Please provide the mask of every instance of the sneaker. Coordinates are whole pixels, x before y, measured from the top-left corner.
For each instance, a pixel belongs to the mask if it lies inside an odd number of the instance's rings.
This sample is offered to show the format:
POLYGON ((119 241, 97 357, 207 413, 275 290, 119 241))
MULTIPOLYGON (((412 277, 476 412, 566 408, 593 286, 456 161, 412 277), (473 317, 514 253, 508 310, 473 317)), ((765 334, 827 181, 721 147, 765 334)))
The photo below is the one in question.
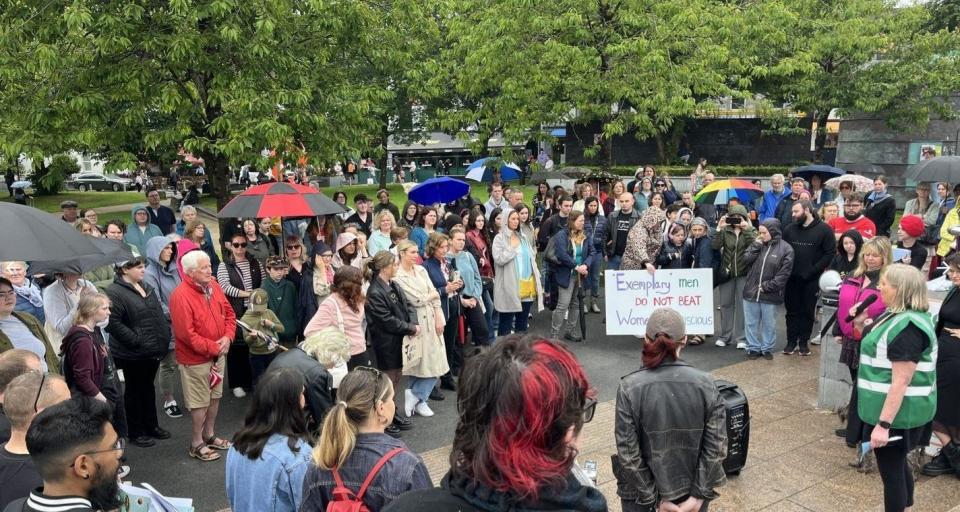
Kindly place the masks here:
POLYGON ((595 302, 594 301, 591 307, 592 312, 597 314, 601 313, 601 309, 597 303, 595 302))
POLYGON ((406 389, 404 395, 404 412, 407 417, 411 417, 413 414, 415 406, 419 400, 417 398, 410 389, 406 389))
POLYGON ((782 352, 785 355, 791 355, 797 353, 798 351, 796 344, 788 342, 788 343, 782 352))
POLYGON ((583 342, 585 340, 578 335, 580 334, 568 332, 564 334, 563 339, 570 342, 577 343, 583 342))
POLYGON ((714 344, 718 347, 726 347, 727 345, 726 341, 722 339, 717 339, 714 344))
POLYGON ((131 469, 129 465, 121 465, 118 469, 118 478, 122 479, 129 475, 131 471, 131 469))
POLYGON ((238 387, 239 388, 233 388, 232 391, 233 395, 237 398, 242 398, 246 396, 246 392, 242 388, 238 387))
POLYGON ((755 360, 761 357, 761 353, 760 352, 752 351, 748 351, 746 354, 746 358, 750 360, 755 360))
POLYGON ((736 348, 739 350, 746 350, 747 346, 747 343, 745 342, 739 342, 738 344, 737 342, 736 348))
POLYGON ((394 419, 392 425, 397 427, 401 431, 412 430, 413 426, 411 421, 399 415, 395 414, 394 419))
POLYGON ((771 360, 773 359, 773 355, 770 351, 766 351, 762 353, 762 357, 766 360, 771 360))
POLYGON ((800 356, 810 356, 811 354, 811 350, 810 352, 809 347, 801 346, 798 350, 800 356))
POLYGON ((401 432, 399 428, 394 424, 390 424, 385 428, 384 433, 394 438, 401 438, 401 432))
POLYGON ((815 336, 809 340, 809 344, 812 345, 821 345, 821 337, 819 336, 815 336))
POLYGON ((416 405, 415 410, 418 415, 426 417, 430 417, 434 415, 434 412, 431 410, 426 402, 421 402, 416 405))
POLYGON ((431 392, 428 398, 431 400, 437 401, 441 401, 445 399, 444 395, 442 394, 438 388, 434 387, 431 392))
POLYGON ((176 401, 172 401, 166 402, 163 405, 164 412, 171 418, 179 418, 183 416, 183 412, 179 407, 176 401))

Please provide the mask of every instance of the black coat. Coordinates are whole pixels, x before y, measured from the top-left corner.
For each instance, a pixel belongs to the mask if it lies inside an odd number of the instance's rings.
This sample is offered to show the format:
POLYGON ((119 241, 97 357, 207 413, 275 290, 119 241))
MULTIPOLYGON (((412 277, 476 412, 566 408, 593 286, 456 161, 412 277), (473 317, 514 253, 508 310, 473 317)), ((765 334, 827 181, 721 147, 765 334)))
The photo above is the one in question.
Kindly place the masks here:
POLYGON ((140 283, 146 293, 146 297, 141 296, 132 285, 118 277, 105 291, 111 301, 111 313, 106 330, 109 334, 109 345, 112 355, 117 358, 135 360, 162 359, 168 352, 171 339, 171 329, 156 291, 145 283, 140 283))
POLYGON ((392 282, 388 284, 377 276, 371 280, 367 293, 365 305, 365 315, 372 344, 376 346, 401 346, 405 335, 413 335, 416 330, 417 323, 415 311, 400 288, 392 282))
POLYGON ((324 366, 298 347, 279 353, 268 367, 268 371, 278 368, 294 368, 304 375, 304 392, 307 408, 316 427, 321 426, 326 413, 333 405, 334 392, 333 387, 333 379, 324 366))
POLYGON ((874 199, 869 195, 864 201, 864 215, 874 223, 877 230, 876 236, 890 237, 891 230, 896 214, 896 200, 891 196, 886 196, 878 201, 874 201, 874 199))

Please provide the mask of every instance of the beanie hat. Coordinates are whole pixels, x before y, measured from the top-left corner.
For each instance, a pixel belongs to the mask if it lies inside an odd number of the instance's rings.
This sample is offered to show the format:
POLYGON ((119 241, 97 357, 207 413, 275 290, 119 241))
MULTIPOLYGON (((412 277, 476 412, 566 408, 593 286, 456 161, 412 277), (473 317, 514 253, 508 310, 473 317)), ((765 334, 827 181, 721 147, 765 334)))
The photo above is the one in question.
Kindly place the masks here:
POLYGON ((673 309, 669 308, 658 308, 653 311, 648 319, 645 333, 647 338, 655 339, 658 333, 663 333, 670 337, 673 341, 679 341, 686 336, 684 319, 680 313, 673 309))
POLYGON ((906 234, 913 238, 919 238, 924 233, 924 223, 921 217, 917 215, 904 215, 900 221, 900 226, 906 234))

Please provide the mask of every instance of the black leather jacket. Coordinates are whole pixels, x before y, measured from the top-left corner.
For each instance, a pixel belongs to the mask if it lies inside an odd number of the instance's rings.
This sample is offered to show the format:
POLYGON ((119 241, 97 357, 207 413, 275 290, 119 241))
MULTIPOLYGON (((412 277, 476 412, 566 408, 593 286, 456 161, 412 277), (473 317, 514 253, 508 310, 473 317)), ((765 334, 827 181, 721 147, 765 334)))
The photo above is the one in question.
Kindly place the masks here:
POLYGON ((679 360, 650 370, 643 368, 622 378, 616 399, 615 436, 618 454, 613 459, 613 470, 618 482, 618 495, 625 500, 647 505, 662 500, 674 500, 688 496, 711 500, 719 497, 714 488, 724 484, 726 480, 722 465, 727 453, 726 412, 713 377, 679 360))
POLYGON ((374 277, 371 281, 366 295, 365 310, 368 331, 372 344, 376 346, 383 346, 402 345, 404 336, 414 334, 416 329, 417 317, 414 309, 409 303, 401 289, 394 283, 386 283, 378 277, 374 277))
POLYGON ((326 412, 332 407, 334 398, 333 381, 332 377, 323 365, 298 347, 279 353, 269 366, 268 370, 279 368, 291 368, 299 370, 305 377, 305 388, 304 392, 308 410, 316 428, 321 426, 326 412))

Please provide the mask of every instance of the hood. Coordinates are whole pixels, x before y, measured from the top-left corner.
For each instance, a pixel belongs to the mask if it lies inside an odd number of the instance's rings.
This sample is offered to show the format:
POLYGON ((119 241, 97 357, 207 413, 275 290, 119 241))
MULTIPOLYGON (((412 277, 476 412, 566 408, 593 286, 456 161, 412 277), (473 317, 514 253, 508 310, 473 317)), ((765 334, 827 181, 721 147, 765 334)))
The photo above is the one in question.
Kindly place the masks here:
POLYGON ((142 210, 148 213, 148 220, 149 218, 149 211, 146 205, 141 204, 134 206, 131 210, 131 222, 130 226, 136 226, 135 213, 142 210))
POLYGON ((771 233, 771 242, 777 241, 781 239, 782 233, 781 225, 778 219, 774 218, 769 218, 760 223, 771 233))
POLYGON ((250 299, 250 310, 257 312, 267 310, 269 297, 267 291, 261 288, 258 288, 252 292, 250 299))
POLYGON ((864 240, 860 232, 854 229, 850 229, 843 233, 837 241, 837 253, 842 255, 846 253, 843 248, 843 241, 847 238, 853 239, 856 249, 856 255, 859 256, 860 250, 864 242, 864 240))
POLYGON ((500 213, 501 224, 500 233, 509 233, 509 229, 507 220, 511 212, 516 211, 511 208, 507 208, 502 210, 501 215, 500 213))
POLYGON ((732 215, 734 214, 739 215, 746 219, 750 219, 746 209, 743 205, 733 205, 728 208, 728 214, 732 215))
POLYGON ((150 264, 156 265, 161 268, 163 268, 159 259, 160 254, 166 246, 173 245, 173 250, 174 250, 171 261, 174 262, 178 261, 177 252, 177 243, 165 236, 163 237, 154 237, 148 240, 146 246, 145 255, 150 264))

